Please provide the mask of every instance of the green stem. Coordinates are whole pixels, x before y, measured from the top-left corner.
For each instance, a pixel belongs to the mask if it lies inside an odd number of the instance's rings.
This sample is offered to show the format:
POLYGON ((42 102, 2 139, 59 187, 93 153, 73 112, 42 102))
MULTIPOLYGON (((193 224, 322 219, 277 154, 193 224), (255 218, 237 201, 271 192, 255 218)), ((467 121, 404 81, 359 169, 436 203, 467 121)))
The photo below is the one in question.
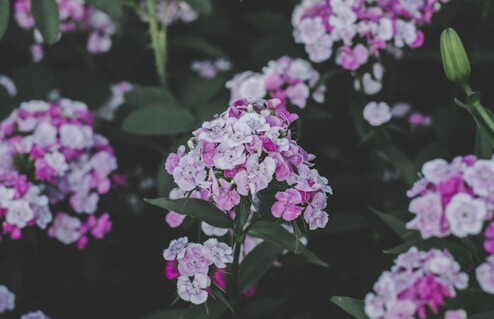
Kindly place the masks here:
POLYGON ((152 46, 154 55, 157 72, 160 82, 162 86, 166 86, 166 74, 167 52, 167 26, 164 22, 160 29, 159 26, 157 14, 156 9, 156 4, 155 0, 147 0, 147 11, 149 27, 149 30, 151 38, 151 46, 152 46))
POLYGON ((234 257, 232 267, 232 294, 233 296, 237 296, 239 294, 238 289, 238 270, 240 258, 241 247, 243 242, 243 237, 245 236, 239 236, 241 237, 235 240, 234 257))
MULTIPOLYGON (((494 120, 489 114, 486 110, 484 106, 481 104, 479 100, 474 103, 472 103, 472 105, 476 110, 482 118, 487 126, 488 126, 490 130, 494 135, 494 120)), ((469 84, 470 83, 463 83, 462 86, 467 96, 471 96, 474 92, 469 84)))

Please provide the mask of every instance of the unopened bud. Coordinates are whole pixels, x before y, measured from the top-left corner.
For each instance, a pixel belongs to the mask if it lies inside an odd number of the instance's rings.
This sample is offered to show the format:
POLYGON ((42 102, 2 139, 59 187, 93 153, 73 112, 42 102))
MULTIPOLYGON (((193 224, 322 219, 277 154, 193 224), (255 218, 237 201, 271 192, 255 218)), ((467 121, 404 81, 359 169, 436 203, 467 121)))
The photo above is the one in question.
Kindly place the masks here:
POLYGON ((460 38, 454 29, 448 28, 442 32, 440 40, 440 46, 443 65, 446 76, 450 81, 461 84, 467 83, 470 76, 471 70, 469 59, 460 38))

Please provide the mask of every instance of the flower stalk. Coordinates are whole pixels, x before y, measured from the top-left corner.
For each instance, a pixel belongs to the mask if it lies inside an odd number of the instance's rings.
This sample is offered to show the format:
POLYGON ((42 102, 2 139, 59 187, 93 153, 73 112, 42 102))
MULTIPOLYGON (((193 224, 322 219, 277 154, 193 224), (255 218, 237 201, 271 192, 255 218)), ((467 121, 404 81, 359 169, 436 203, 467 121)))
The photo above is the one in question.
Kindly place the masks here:
MULTIPOLYGON (((147 0, 147 15, 149 27, 149 31, 151 38, 151 46, 153 50, 155 60, 155 64, 160 83, 162 86, 166 86, 166 75, 167 53, 167 24, 165 23, 159 24, 157 14, 156 2, 153 0, 147 0)), ((165 7, 165 12, 167 9, 165 7)))

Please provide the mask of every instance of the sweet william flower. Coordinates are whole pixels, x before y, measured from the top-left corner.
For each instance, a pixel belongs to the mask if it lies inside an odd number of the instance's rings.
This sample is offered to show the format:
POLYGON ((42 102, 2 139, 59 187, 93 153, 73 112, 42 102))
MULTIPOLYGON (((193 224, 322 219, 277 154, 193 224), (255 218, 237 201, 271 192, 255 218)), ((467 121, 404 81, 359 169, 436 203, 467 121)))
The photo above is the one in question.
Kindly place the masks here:
POLYGON ((467 319, 467 314, 465 310, 461 309, 457 310, 450 310, 446 311, 444 319, 467 319))
POLYGON ((219 241, 215 238, 210 238, 203 244, 205 248, 209 250, 211 254, 211 258, 216 267, 221 268, 225 268, 227 263, 233 263, 233 251, 231 247, 224 243, 219 241))
POLYGON ((478 199, 473 199, 470 195, 463 193, 459 193, 453 197, 451 201, 446 208, 445 213, 450 226, 451 232, 456 236, 462 238, 471 235, 476 235, 480 233, 487 214, 487 210, 483 201, 478 199))
POLYGON ((290 189, 284 192, 277 192, 275 196, 277 200, 272 206, 271 211, 274 216, 278 218, 282 218, 287 221, 291 221, 295 219, 300 215, 303 210, 303 207, 296 205, 302 203, 302 198, 300 194, 297 190, 290 189))
POLYGON ((181 274, 187 276, 192 276, 195 274, 200 274, 207 275, 209 267, 212 262, 212 258, 211 253, 208 249, 203 246, 199 244, 189 244, 185 249, 184 257, 179 260, 178 269, 181 274))
POLYGON ((188 242, 188 238, 186 237, 181 237, 183 238, 176 239, 171 241, 169 246, 165 251, 164 249, 163 255, 165 260, 169 261, 177 259, 182 259, 185 255, 185 247, 187 246, 188 242))
POLYGON ((201 274, 196 274, 192 280, 192 282, 188 276, 182 276, 178 278, 177 286, 177 290, 179 295, 183 300, 188 301, 194 304, 201 304, 205 302, 208 298, 208 294, 206 290, 210 285, 211 281, 208 276, 201 274))
POLYGON ((364 119, 368 121, 370 125, 375 126, 380 126, 390 121, 392 117, 389 105, 384 102, 370 102, 364 107, 363 111, 363 115, 364 119))

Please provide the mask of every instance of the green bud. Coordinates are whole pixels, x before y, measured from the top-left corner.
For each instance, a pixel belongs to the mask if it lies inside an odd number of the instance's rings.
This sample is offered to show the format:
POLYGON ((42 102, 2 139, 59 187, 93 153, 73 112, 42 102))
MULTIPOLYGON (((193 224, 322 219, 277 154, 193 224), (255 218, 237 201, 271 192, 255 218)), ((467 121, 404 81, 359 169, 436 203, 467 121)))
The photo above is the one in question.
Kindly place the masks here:
POLYGON ((443 65, 446 76, 450 81, 462 84, 467 83, 471 72, 469 60, 461 40, 455 30, 450 27, 442 32, 440 40, 440 46, 443 65))

